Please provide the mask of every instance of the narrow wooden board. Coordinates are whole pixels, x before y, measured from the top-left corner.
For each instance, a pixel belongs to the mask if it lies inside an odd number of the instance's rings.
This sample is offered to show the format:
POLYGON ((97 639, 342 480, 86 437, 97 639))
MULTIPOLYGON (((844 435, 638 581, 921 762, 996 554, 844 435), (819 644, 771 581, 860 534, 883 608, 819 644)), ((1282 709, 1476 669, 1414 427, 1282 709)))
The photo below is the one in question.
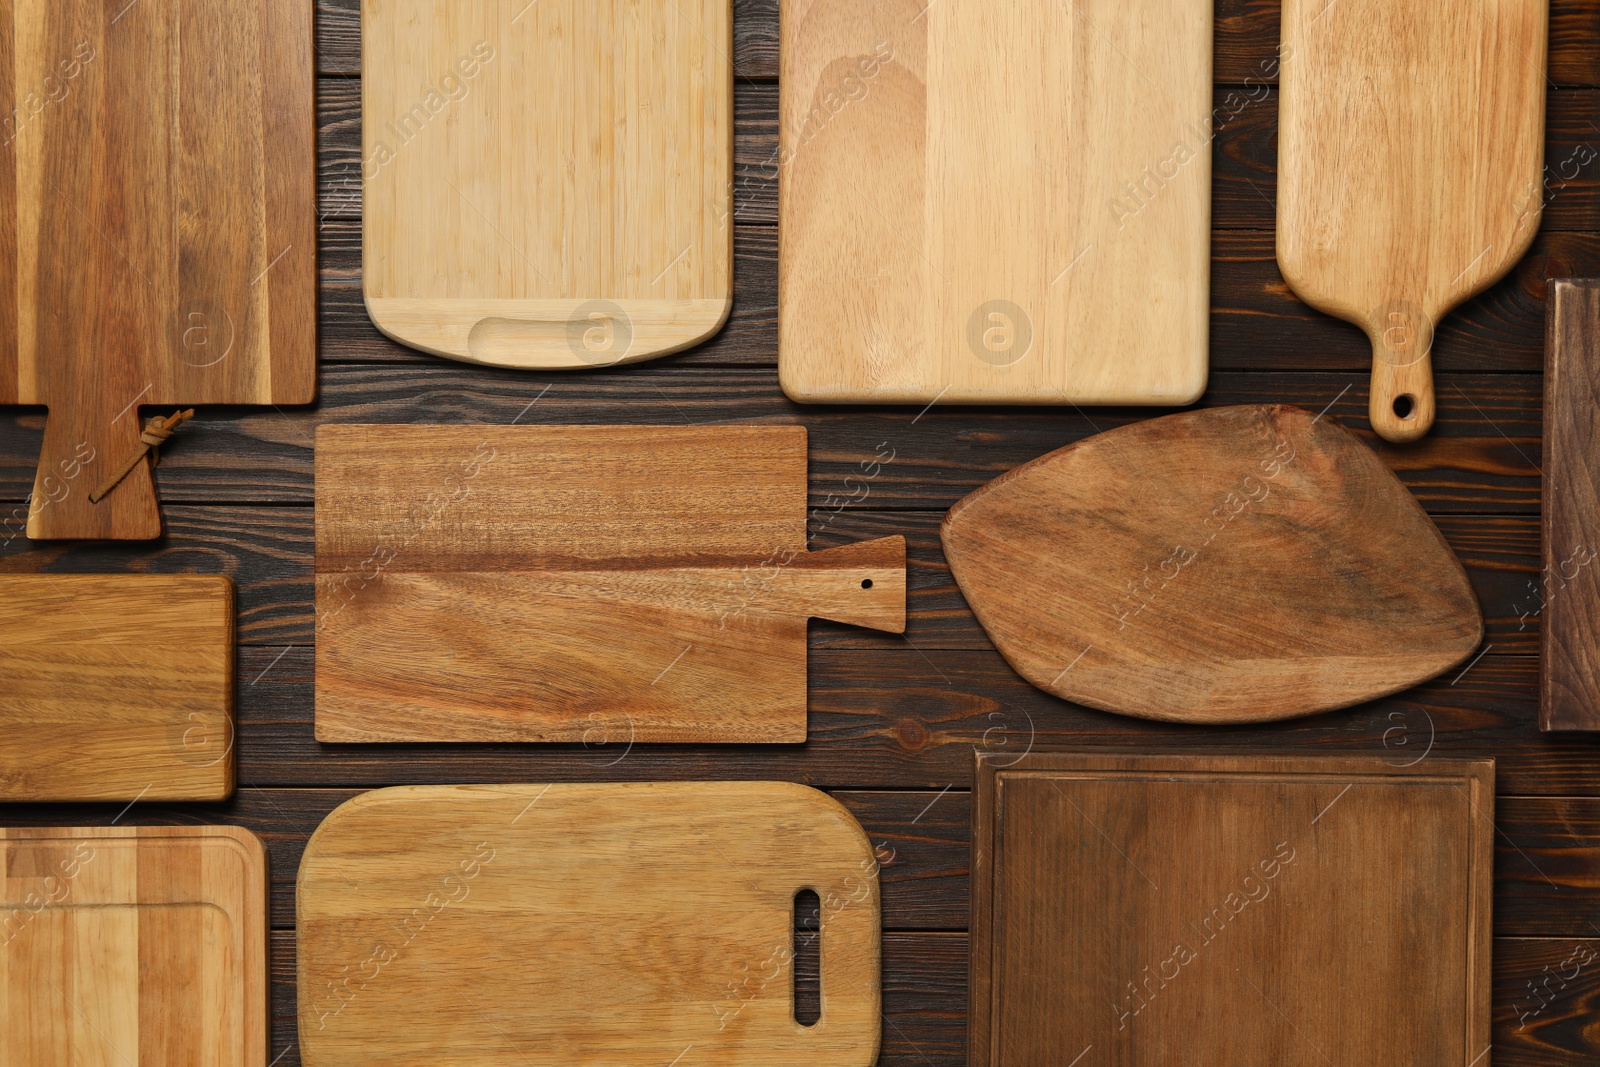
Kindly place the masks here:
POLYGON ((221 576, 0 574, 0 801, 221 800, 234 790, 234 595, 231 580, 221 576))
POLYGON ((43 404, 50 408, 27 529, 31 538, 151 539, 162 529, 150 464, 143 461, 98 505, 88 499, 140 444, 141 405, 308 403, 314 396, 316 356, 316 191, 312 57, 312 0, 139 0, 0 0, 0 113, 14 119, 0 134, 0 403, 43 404))
POLYGON ((862 1067, 876 1063, 880 1031, 878 863, 856 819, 837 802, 806 786, 769 782, 399 787, 367 793, 335 809, 308 843, 297 887, 300 1049, 305 1067, 340 1067, 353 1063, 544 1066, 584 1063, 662 1067, 683 1056, 707 1067, 812 1063, 862 1067), (809 1028, 794 1020, 792 949, 796 893, 809 887, 821 900, 822 1016, 809 1028))
POLYGON ((388 0, 362 4, 363 274, 367 310, 378 328, 398 342, 453 359, 522 368, 581 368, 638 361, 685 349, 718 331, 732 304, 732 0, 549 0, 521 5, 492 0, 388 0))
POLYGON ((973 852, 969 1064, 990 1067, 1069 1061, 1091 1046, 1097 1062, 1134 1067, 1402 1063, 1426 1067, 1465 1067, 1484 1063, 1490 1040, 1490 965, 1494 791, 1494 761, 1106 754, 1038 750, 1021 758, 994 752, 979 754, 973 852))
POLYGON ((1543 568, 1538 589, 1538 605, 1542 610, 1542 643, 1540 725, 1543 730, 1600 730, 1600 572, 1596 528, 1600 513, 1600 321, 1600 280, 1561 279, 1549 281, 1542 478, 1543 568))
POLYGON ((210 1067, 268 1067, 267 860, 261 841, 246 829, 217 827, 98 827, 55 829, 0 829, 0 1062, 17 1067, 170 1067, 176 1063, 210 1067))
POLYGON ((1438 322, 1450 310, 1498 280, 1520 259, 1536 235, 1546 194, 1543 166, 1548 0, 1492 0, 1463 4, 1417 3, 1405 0, 1284 0, 1279 130, 1277 256, 1285 281, 1310 305, 1362 327, 1374 352, 1369 415, 1374 430, 1392 442, 1414 441, 1430 431, 1436 413, 1430 356, 1438 322))
MULTIPOLYGON (((905 541, 897 536, 812 553, 808 551, 806 430, 797 426, 640 427, 322 426, 317 435, 316 524, 317 617, 316 734, 323 741, 577 741, 625 747, 632 742, 799 742, 806 737, 806 632, 810 616, 900 633, 905 629, 905 541)), ((861 500, 882 464, 865 464, 843 492, 861 500)))
POLYGON ((802 402, 1189 404, 1204 391, 1207 374, 1210 215, 1212 3, 1205 0, 1174 5, 1158 0, 1084 0, 1068 5, 1019 0, 935 4, 919 0, 786 0, 781 23, 780 145, 764 172, 780 181, 779 365, 784 391, 802 402))
POLYGON ((1350 706, 1408 688, 1457 664, 1476 649, 1484 631, 1478 603, 1462 566, 1416 501, 1369 448, 1333 420, 1287 406, 1245 406, 1181 413, 1108 431, 1020 467, 961 500, 945 518, 941 537, 953 574, 981 624, 1012 667, 1040 689, 1091 707, 1147 718, 1186 722, 1259 722, 1350 706))

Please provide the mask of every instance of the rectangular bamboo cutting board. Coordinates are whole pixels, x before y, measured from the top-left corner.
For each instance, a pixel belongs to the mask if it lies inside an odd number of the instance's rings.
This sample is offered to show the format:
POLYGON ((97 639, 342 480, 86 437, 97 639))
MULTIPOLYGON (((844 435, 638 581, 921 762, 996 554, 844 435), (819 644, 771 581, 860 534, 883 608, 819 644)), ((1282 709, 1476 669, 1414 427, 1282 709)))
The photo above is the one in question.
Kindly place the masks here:
POLYGON ((1130 1067, 1355 1064, 1467 1067, 1484 1063, 1490 1040, 1490 967, 1494 789, 1494 761, 1428 759, 1429 723, 1395 722, 1384 755, 1327 757, 1099 753, 1038 750, 1019 756, 979 755, 973 844, 969 1064, 980 1067, 1069 1062, 1092 1046, 1094 1061, 1130 1067))
POLYGON ((1212 9, 1211 0, 1080 0, 1071 4, 1019 0, 955 3, 914 0, 786 0, 781 27, 780 150, 764 172, 778 181, 780 197, 780 376, 787 395, 804 402, 1190 403, 1206 384, 1209 298, 1212 9))
POLYGON ((140 462, 102 501, 89 499, 140 445, 142 405, 307 403, 313 398, 315 367, 315 183, 311 0, 0 0, 0 117, 0 251, 0 403, 47 405, 49 411, 28 526, 30 538, 150 539, 161 535, 160 517, 149 462, 140 462))
MULTIPOLYGON (((316 485, 316 736, 323 741, 579 741, 597 744, 643 742, 800 742, 806 738, 806 634, 810 616, 899 633, 905 626, 905 542, 900 536, 808 552, 806 430, 797 426, 634 427, 480 426, 322 426, 318 431, 316 485)), ((879 468, 865 462, 863 485, 879 468)))
POLYGON ((219 827, 109 827, 0 830, 0 1060, 9 1067, 171 1067, 177 1063, 214 1067, 268 1067, 267 876, 265 848, 249 830, 219 827))
POLYGON ((872 847, 853 817, 836 801, 806 786, 770 782, 400 787, 363 794, 332 812, 307 845, 297 884, 299 1044, 305 1067, 381 1063, 394 1067, 565 1067, 574 1063, 616 1067, 790 1067, 802 1064, 865 1067, 877 1061, 880 1028, 878 864, 872 847), (793 935, 797 892, 810 888, 820 901, 821 1016, 809 1027, 795 1021, 793 935))
POLYGON ((732 0, 387 0, 362 4, 363 272, 367 310, 379 329, 398 342, 449 358, 510 367, 576 368, 637 361, 683 349, 715 333, 730 312, 732 296, 732 0))
POLYGON ((0 574, 0 801, 220 800, 234 790, 234 599, 231 581, 221 576, 0 574))

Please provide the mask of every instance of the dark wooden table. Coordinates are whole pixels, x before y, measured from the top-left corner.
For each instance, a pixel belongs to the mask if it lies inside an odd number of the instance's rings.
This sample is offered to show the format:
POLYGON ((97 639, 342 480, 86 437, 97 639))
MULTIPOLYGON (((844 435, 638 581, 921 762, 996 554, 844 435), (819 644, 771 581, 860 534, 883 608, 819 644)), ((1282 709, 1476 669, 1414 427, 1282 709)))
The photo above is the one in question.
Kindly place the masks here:
MULTIPOLYGON (((363 789, 405 783, 773 777, 829 789, 894 856, 883 872, 885 1064, 961 1064, 965 1057, 969 814, 974 750, 1020 751, 1031 745, 1140 746, 1498 758, 1494 1062, 1500 1067, 1597 1062, 1600 1051, 1600 743, 1580 735, 1541 735, 1536 726, 1540 593, 1539 533, 1542 336, 1546 277, 1600 274, 1600 0, 1553 0, 1544 230, 1514 274, 1443 324, 1435 348, 1439 413, 1435 432, 1416 447, 1388 447, 1366 431, 1368 347, 1357 329, 1314 313, 1290 295, 1273 261, 1276 91, 1262 84, 1277 42, 1279 7, 1273 0, 1217 0, 1212 375, 1204 405, 1285 400, 1336 415, 1367 438, 1423 502, 1467 566, 1489 627, 1484 654, 1467 668, 1391 700, 1273 728, 1200 730, 1151 725, 1073 707, 1030 688, 996 655, 953 585, 936 537, 941 514, 962 495, 1027 459, 1154 412, 1128 409, 839 408, 801 407, 783 398, 776 377, 776 216, 777 0, 737 0, 737 299, 732 321, 715 341, 679 356, 606 373, 552 374, 488 370, 422 356, 383 339, 364 315, 360 282, 359 0, 320 0, 320 80, 322 401, 312 410, 205 409, 166 451, 158 476, 170 533, 161 543, 117 547, 27 543, 16 520, 0 528, 0 569, 228 573, 239 585, 239 794, 225 805, 136 805, 128 823, 239 823, 261 833, 272 850, 275 1054, 296 1064, 293 885, 305 840, 331 808, 363 789), (811 493, 819 508, 875 450, 894 451, 864 499, 814 520, 818 547, 903 532, 912 550, 911 624, 905 638, 813 624, 809 743, 765 748, 462 745, 327 746, 312 739, 312 436, 318 422, 512 422, 702 423, 736 418, 802 422, 811 429, 811 493)), ((0 519, 23 509, 40 443, 42 412, 10 409, 0 419, 0 519)), ((104 824, 122 805, 6 807, 0 818, 12 824, 104 824)))

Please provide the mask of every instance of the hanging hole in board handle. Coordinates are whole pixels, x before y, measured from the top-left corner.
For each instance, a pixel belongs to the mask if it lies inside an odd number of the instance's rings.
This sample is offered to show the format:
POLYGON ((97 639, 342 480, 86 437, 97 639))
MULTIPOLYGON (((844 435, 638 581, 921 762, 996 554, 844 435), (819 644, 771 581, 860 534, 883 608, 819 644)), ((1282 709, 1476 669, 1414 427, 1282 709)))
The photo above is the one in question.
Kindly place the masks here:
POLYGON ((806 888, 796 892, 793 904, 792 935, 792 1008, 795 1021, 804 1028, 814 1026, 820 1018, 821 1008, 820 944, 821 940, 821 900, 816 890, 806 888))
POLYGON ((1392 409, 1397 417, 1403 420, 1408 420, 1415 416, 1416 408, 1415 398, 1409 394, 1401 394, 1393 399, 1392 409))
POLYGON ((869 578, 861 580, 860 586, 864 590, 869 590, 873 588, 873 580, 869 578))

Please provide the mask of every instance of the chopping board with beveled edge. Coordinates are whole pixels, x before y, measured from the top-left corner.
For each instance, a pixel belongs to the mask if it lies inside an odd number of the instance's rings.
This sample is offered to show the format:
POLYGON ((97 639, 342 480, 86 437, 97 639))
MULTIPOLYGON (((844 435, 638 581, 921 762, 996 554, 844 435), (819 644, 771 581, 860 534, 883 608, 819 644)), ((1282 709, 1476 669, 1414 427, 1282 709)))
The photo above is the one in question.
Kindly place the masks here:
POLYGON ((1113 429, 1021 466, 958 502, 943 521, 942 540, 953 574, 978 619, 1008 662, 1033 685, 1071 701, 1142 718, 1201 723, 1272 721, 1353 705, 1409 688, 1466 659, 1481 642, 1484 623, 1463 567, 1410 493, 1366 445, 1331 419, 1286 406, 1243 406, 1186 412, 1113 429))
MULTIPOLYGON (((809 552, 806 430, 798 426, 324 426, 318 430, 316 465, 316 736, 323 741, 576 741, 625 749, 631 742, 797 742, 806 739, 807 625, 811 616, 898 633, 905 627, 905 541, 900 536, 809 552)), ((863 500, 883 466, 868 459, 845 491, 863 500)))

